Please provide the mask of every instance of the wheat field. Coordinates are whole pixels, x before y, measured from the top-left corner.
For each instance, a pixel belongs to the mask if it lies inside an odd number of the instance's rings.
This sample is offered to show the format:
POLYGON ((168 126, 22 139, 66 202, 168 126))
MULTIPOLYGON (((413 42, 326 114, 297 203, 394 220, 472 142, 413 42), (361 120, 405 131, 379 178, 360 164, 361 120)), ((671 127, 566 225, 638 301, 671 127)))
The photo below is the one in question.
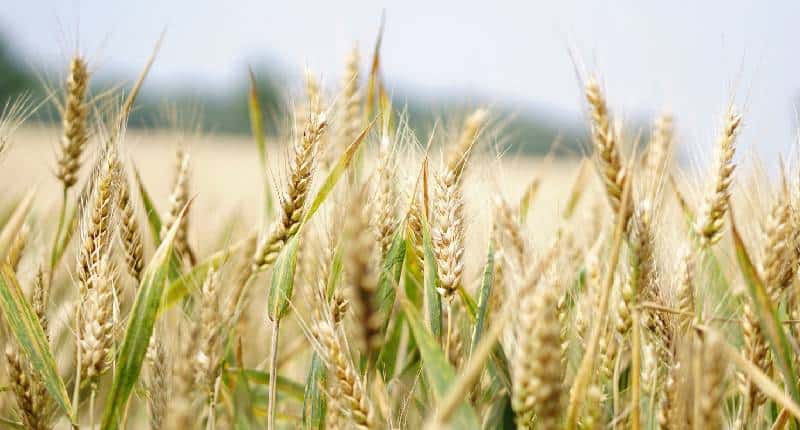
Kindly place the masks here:
POLYGON ((769 170, 736 155, 737 135, 746 122, 733 105, 708 127, 719 137, 713 142, 682 142, 679 113, 659 115, 642 134, 629 129, 614 116, 613 98, 592 74, 581 77, 586 107, 585 158, 520 158, 503 152, 502 119, 483 107, 444 120, 431 136, 419 136, 389 99, 377 68, 367 69, 354 52, 336 88, 320 88, 314 73, 306 73, 302 101, 292 114, 293 131, 280 138, 265 138, 257 98, 249 98, 253 136, 235 137, 178 130, 128 130, 124 125, 149 68, 117 107, 89 91, 90 66, 77 54, 67 67, 55 103, 62 117, 58 128, 25 122, 33 101, 9 102, 0 121, 0 300, 4 354, 0 375, 0 423, 4 428, 73 429, 295 429, 605 429, 776 429, 796 427, 800 418, 799 351, 800 184, 791 165, 769 170), (715 148, 715 159, 697 172, 673 162, 678 150, 694 146, 715 148))

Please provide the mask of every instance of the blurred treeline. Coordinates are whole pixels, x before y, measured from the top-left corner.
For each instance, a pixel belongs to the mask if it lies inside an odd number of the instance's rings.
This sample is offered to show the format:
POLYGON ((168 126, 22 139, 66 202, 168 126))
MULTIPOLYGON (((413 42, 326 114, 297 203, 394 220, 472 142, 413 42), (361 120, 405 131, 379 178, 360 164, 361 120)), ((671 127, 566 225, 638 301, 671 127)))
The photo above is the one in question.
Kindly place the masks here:
MULTIPOLYGON (((250 132, 247 99, 249 84, 248 74, 243 72, 241 82, 224 95, 200 89, 160 88, 155 90, 146 83, 129 122, 130 127, 156 128, 174 126, 168 117, 199 117, 197 124, 204 130, 218 133, 245 134, 250 132)), ((499 148, 512 154, 545 154, 556 139, 560 138, 559 154, 576 155, 578 151, 578 132, 574 123, 558 120, 531 109, 499 105, 492 103, 490 107, 495 118, 498 132, 493 138, 499 148)), ((445 120, 481 104, 481 100, 467 95, 418 95, 393 89, 392 97, 395 108, 406 112, 410 124, 421 141, 439 120, 445 120)), ((300 76, 290 76, 276 67, 261 63, 254 68, 259 98, 264 112, 266 132, 272 136, 285 135, 290 126, 286 112, 297 100, 297 93, 293 99, 287 88, 296 88, 301 80, 300 76)), ((43 100, 48 93, 38 76, 64 76, 65 71, 33 70, 22 62, 6 39, 0 37, 0 108, 22 94, 27 94, 35 101, 43 100)), ((48 122, 57 121, 58 115, 54 103, 46 103, 32 116, 31 121, 48 122)), ((92 80, 92 93, 98 94, 117 85, 119 80, 106 77, 92 80)), ((47 82, 52 86, 59 87, 60 82, 47 82)))

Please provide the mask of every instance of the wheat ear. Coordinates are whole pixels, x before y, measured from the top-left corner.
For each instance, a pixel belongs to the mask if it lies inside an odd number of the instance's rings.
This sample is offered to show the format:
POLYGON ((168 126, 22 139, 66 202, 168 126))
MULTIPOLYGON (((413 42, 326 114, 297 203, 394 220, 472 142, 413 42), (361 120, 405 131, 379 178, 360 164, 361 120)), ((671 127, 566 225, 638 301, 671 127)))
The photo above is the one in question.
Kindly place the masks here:
POLYGON ((768 292, 774 303, 778 303, 780 297, 791 284, 794 272, 792 263, 793 251, 791 241, 791 208, 787 197, 780 194, 775 200, 765 221, 763 227, 764 242, 762 255, 761 274, 768 292))
POLYGON ((536 417, 536 428, 548 430, 558 428, 562 405, 562 373, 560 330, 556 306, 557 298, 554 284, 544 281, 534 293, 530 293, 522 297, 519 311, 518 324, 519 336, 512 364, 513 386, 512 406, 516 414, 518 425, 524 428, 532 428, 533 418, 536 417))
POLYGON ((222 357, 223 337, 223 317, 220 312, 219 293, 220 280, 217 272, 212 269, 207 275, 200 292, 199 310, 200 316, 197 329, 199 336, 198 350, 194 357, 195 380, 204 391, 209 408, 214 408, 213 401, 214 384, 219 374, 222 357))
POLYGON ((363 350, 370 363, 375 359, 383 341, 382 326, 382 319, 379 311, 377 293, 378 272, 377 270, 379 254, 374 237, 369 233, 368 209, 365 205, 365 196, 363 190, 353 198, 350 207, 350 216, 346 219, 345 232, 347 238, 344 263, 344 269, 351 288, 350 302, 358 323, 359 344, 363 346, 363 350))
POLYGON ((86 284, 81 287, 82 291, 79 306, 79 315, 78 344, 82 375, 94 384, 98 376, 108 368, 112 357, 111 350, 113 344, 115 324, 113 312, 115 289, 117 278, 115 271, 106 255, 97 264, 86 284))
POLYGON ((465 119, 461 133, 455 145, 450 151, 447 161, 447 167, 450 172, 453 172, 456 179, 460 179, 462 175, 469 157, 479 135, 487 120, 489 112, 483 108, 479 108, 474 111, 465 119))
POLYGON ((670 113, 662 113, 655 120, 652 128, 651 135, 644 161, 644 168, 650 182, 648 185, 648 194, 652 199, 656 194, 660 185, 669 173, 670 162, 674 144, 674 127, 673 118, 670 113))
POLYGON ((117 203, 120 216, 119 232, 118 233, 125 256, 125 261, 128 272, 137 282, 141 281, 142 272, 144 267, 144 256, 142 234, 136 215, 134 204, 131 198, 129 182, 125 176, 124 170, 120 169, 119 176, 119 189, 117 203))
POLYGON ((382 256, 386 256, 391 246, 398 223, 397 216, 397 201, 396 176, 395 172, 397 167, 390 138, 385 130, 380 142, 380 160, 377 174, 378 178, 373 205, 373 213, 372 222, 379 242, 382 256))
POLYGON ((40 380, 37 372, 25 361, 23 356, 14 348, 9 345, 6 349, 5 353, 8 365, 9 382, 11 390, 14 394, 25 428, 31 430, 50 430, 47 402, 49 398, 44 385, 40 380))
POLYGON ((149 347, 146 356, 146 360, 148 372, 145 382, 145 386, 148 392, 147 401, 150 426, 151 430, 160 430, 165 429, 168 405, 170 401, 169 371, 170 367, 165 347, 160 338, 161 333, 155 333, 151 338, 149 347))
POLYGON ((361 104, 362 98, 359 85, 359 72, 360 54, 357 46, 354 46, 347 58, 345 68, 345 72, 342 78, 339 113, 336 126, 337 130, 337 135, 336 152, 341 152, 356 138, 361 130, 362 119, 362 108, 361 104))
POLYGON ((6 263, 16 272, 28 242, 28 237, 30 230, 28 224, 23 224, 11 244, 6 256, 6 263))
POLYGON ((339 337, 328 322, 319 322, 316 332, 322 346, 322 352, 335 379, 336 391, 340 396, 342 413, 351 419, 357 429, 367 430, 376 428, 374 420, 373 408, 366 394, 365 388, 361 379, 354 369, 352 364, 345 356, 339 337))
POLYGON ((719 429, 723 428, 722 404, 725 391, 725 385, 726 361, 720 345, 723 340, 713 333, 707 333, 705 338, 700 343, 695 359, 700 361, 702 372, 700 379, 694 382, 700 385, 700 389, 695 391, 700 393, 699 398, 695 398, 696 405, 695 424, 695 429, 719 429))
MULTIPOLYGON (((189 181, 190 177, 189 166, 190 160, 189 153, 182 147, 177 150, 176 157, 176 170, 175 177, 171 193, 169 199, 170 204, 168 212, 165 217, 160 234, 163 238, 178 219, 179 215, 188 202, 189 198, 189 181)), ((196 265, 196 258, 188 240, 189 220, 189 214, 187 213, 181 218, 174 241, 174 246, 178 255, 191 266, 196 265)))
POLYGON ((446 169, 437 179, 436 197, 434 205, 434 220, 431 232, 440 283, 439 292, 446 300, 450 300, 459 287, 463 270, 464 236, 463 202, 460 187, 453 171, 446 169))
POLYGON ((195 401, 196 385, 194 363, 194 359, 199 348, 199 326, 195 324, 187 324, 188 328, 182 334, 177 359, 173 360, 171 384, 171 399, 170 406, 167 416, 167 429, 180 428, 193 428, 197 418, 195 412, 195 401))
POLYGON ((635 208, 629 227, 629 240, 632 249, 630 263, 630 273, 628 281, 623 286, 620 305, 618 309, 618 323, 617 330, 624 337, 631 328, 631 310, 641 302, 654 299, 656 294, 655 282, 654 229, 652 218, 652 210, 649 202, 645 200, 635 208))
POLYGON ((98 271, 98 266, 102 257, 108 250, 113 232, 114 202, 118 164, 115 149, 111 148, 107 153, 101 167, 94 175, 95 180, 94 189, 91 195, 91 206, 86 207, 87 213, 83 220, 81 243, 77 269, 78 281, 84 286, 89 285, 89 278, 98 271))
POLYGON ((322 115, 311 117, 306 125, 302 138, 294 143, 289 164, 289 179, 286 192, 281 198, 281 208, 280 217, 260 239, 253 260, 253 272, 260 272, 273 264, 284 244, 296 234, 305 210, 306 201, 315 167, 318 150, 317 145, 326 130, 327 124, 326 118, 322 115))
POLYGON ((731 107, 726 114, 723 130, 717 144, 711 187, 705 199, 694 228, 699 237, 703 247, 707 247, 715 244, 720 240, 725 217, 730 204, 730 188, 732 183, 735 166, 733 160, 735 149, 735 140, 741 124, 741 117, 731 107))
POLYGON ((588 102, 591 121, 591 135, 596 155, 601 177, 605 186, 607 196, 614 212, 618 213, 620 209, 623 186, 628 175, 621 153, 617 133, 612 125, 610 114, 608 110, 606 100, 596 78, 590 78, 585 89, 585 96, 588 102))
POLYGON ((79 56, 75 56, 70 63, 70 69, 66 84, 66 93, 62 115, 63 131, 63 136, 60 143, 60 151, 57 161, 58 167, 55 175, 62 183, 65 190, 73 186, 77 181, 77 173, 80 168, 82 155, 88 139, 87 118, 89 108, 87 104, 86 97, 89 79, 89 74, 85 60, 79 56))

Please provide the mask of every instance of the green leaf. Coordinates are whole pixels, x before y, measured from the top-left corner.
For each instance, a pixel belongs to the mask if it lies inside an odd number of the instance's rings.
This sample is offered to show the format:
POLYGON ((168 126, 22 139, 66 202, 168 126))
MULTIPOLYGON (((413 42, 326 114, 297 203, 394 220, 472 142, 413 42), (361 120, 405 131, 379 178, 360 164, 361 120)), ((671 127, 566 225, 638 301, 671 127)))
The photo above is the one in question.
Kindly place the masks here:
POLYGON ((331 299, 340 281, 343 268, 342 263, 342 253, 340 247, 337 246, 334 251, 331 263, 331 268, 326 285, 326 297, 329 301, 331 299))
MULTIPOLYGON (((278 375, 277 383, 278 391, 296 400, 300 401, 303 399, 304 387, 299 383, 288 378, 278 375)), ((248 381, 253 384, 267 386, 269 383, 269 373, 264 371, 253 369, 248 369, 230 368, 225 371, 231 373, 242 373, 248 381)))
POLYGON ((118 429, 131 393, 139 377, 158 313, 166 283, 169 277, 174 240, 181 220, 189 207, 190 202, 182 210, 173 226, 167 233, 145 270, 130 315, 118 358, 112 386, 107 399, 101 428, 105 430, 114 430, 118 429))
POLYGON ((4 418, 0 417, 0 424, 2 424, 8 428, 22 430, 26 430, 26 427, 21 423, 4 418))
POLYGON ((4 202, 0 202, 1 206, 0 207, 0 226, 5 225, 8 221, 14 211, 21 201, 21 199, 15 196, 16 197, 7 196, 4 202))
POLYGON ((493 402, 489 408, 486 419, 482 428, 486 430, 516 430, 515 414, 511 406, 510 398, 507 394, 498 400, 493 402))
POLYGON ((366 136, 368 132, 378 119, 377 116, 359 135, 344 152, 340 157, 329 173, 319 190, 318 190, 301 223, 301 226, 306 224, 309 219, 313 216, 325 200, 351 163, 356 152, 366 136))
MULTIPOLYGON (((406 297, 401 296, 400 302, 411 330, 418 346, 422 358, 423 370, 437 400, 441 400, 448 392, 455 380, 455 373, 436 340, 425 327, 417 310, 406 297)), ((476 429, 480 427, 476 412, 465 399, 460 404, 451 417, 454 428, 467 429, 476 429)))
POLYGON ((530 183, 527 187, 520 200, 519 205, 519 217, 521 223, 524 224, 527 219, 530 207, 537 194, 540 187, 541 181, 540 177, 535 177, 530 183))
POLYGON ((134 176, 144 208, 154 243, 159 244, 161 241, 161 236, 162 222, 157 209, 152 199, 143 182, 137 167, 133 165, 134 176))
POLYGON ((248 238, 246 238, 234 244, 213 254, 193 267, 190 271, 174 281, 170 283, 166 290, 161 308, 161 312, 171 307, 185 297, 193 286, 202 285, 210 268, 218 269, 224 261, 247 245, 248 238))
POLYGON ((479 343, 485 325, 489 307, 489 303, 493 287, 494 259, 494 246, 490 240, 488 254, 479 295, 478 310, 476 321, 472 336, 470 348, 470 356, 479 343))
POLYGON ((325 419, 327 406, 326 401, 326 397, 320 388, 325 386, 327 378, 327 367, 321 358, 314 352, 305 386, 303 402, 303 424, 305 429, 314 429, 321 430, 325 428, 325 419))
POLYGON ((38 373, 49 393, 70 420, 74 423, 73 410, 64 383, 58 374, 57 367, 46 336, 36 315, 25 298, 12 268, 4 263, 2 267, 2 279, 0 279, 0 305, 9 328, 16 339, 17 344, 33 367, 38 373))
POLYGON ((473 298, 464 288, 461 284, 458 289, 459 296, 461 299, 467 313, 467 314, 473 323, 476 320, 478 311, 478 305, 473 298))
MULTIPOLYGON (((399 283, 400 271, 405 255, 405 240, 403 231, 399 230, 395 232, 392 243, 382 264, 382 268, 377 286, 377 300, 379 311, 383 316, 388 316, 394 304, 395 298, 395 286, 399 283)), ((389 321, 384 321, 383 327, 389 321)))
POLYGON ((382 15, 381 22, 374 49, 372 59, 370 72, 368 81, 366 98, 364 99, 365 107, 364 111, 366 120, 368 120, 373 112, 379 85, 380 57, 380 52, 384 30, 385 20, 385 15, 382 15))
MULTIPOLYGON (((161 232, 163 224, 156 207, 142 180, 139 172, 135 165, 133 165, 134 176, 136 181, 148 221, 153 239, 153 243, 158 244, 162 243, 161 236, 161 232)), ((181 264, 176 253, 175 254, 174 249, 170 251, 169 260, 169 279, 172 280, 178 279, 181 275, 181 264)), ((176 225, 180 224, 176 221, 176 225)))
POLYGON ((272 274, 270 289, 268 293, 267 310, 268 317, 273 321, 277 321, 283 318, 288 310, 293 291, 297 256, 298 245, 300 236, 295 234, 282 249, 275 262, 272 274))
POLYGON ((236 418, 235 428, 242 430, 250 429, 255 420, 252 413, 253 407, 253 394, 248 381, 244 369, 240 368, 236 369, 226 368, 223 379, 228 387, 233 387, 233 404, 234 414, 236 418))
MULTIPOLYGON (((792 365, 795 356, 789 343, 787 335, 778 317, 777 309, 770 298, 746 249, 745 245, 737 228, 732 210, 730 212, 731 228, 737 260, 758 317, 761 328, 767 336, 772 350, 774 360, 783 375, 785 381, 796 381, 792 365)), ((790 383, 786 385, 795 402, 800 402, 800 395, 796 383, 790 383)))
POLYGON ((574 213, 582 196, 587 188, 586 186, 586 182, 589 176, 588 174, 590 170, 591 164, 588 159, 584 158, 581 163, 574 182, 571 189, 568 200, 562 213, 562 218, 565 220, 569 220, 574 213))
POLYGON ((25 197, 16 207, 6 223, 0 231, 0 261, 4 261, 8 252, 12 245, 19 231, 22 227, 33 205, 35 194, 35 190, 31 190, 25 197))
POLYGON ((439 286, 439 282, 435 257, 429 228, 427 220, 423 220, 422 224, 423 239, 424 267, 423 271, 425 303, 428 324, 431 332, 436 339, 441 340, 442 336, 442 311, 441 296, 438 291, 439 286))
POLYGON ((273 202, 272 195, 272 190, 269 179, 268 170, 266 144, 262 113, 258 97, 257 87, 253 70, 249 69, 249 73, 250 87, 248 97, 248 108, 252 133, 256 144, 259 157, 260 167, 263 178, 265 216, 269 215, 272 211, 273 202))
POLYGON ((53 268, 57 267, 74 235, 77 229, 80 205, 76 203, 70 212, 70 216, 66 219, 64 233, 59 242, 53 259, 51 262, 51 267, 53 268))
POLYGON ((398 353, 400 349, 401 340, 405 325, 402 313, 397 313, 389 325, 389 330, 378 357, 378 368, 386 381, 392 380, 397 364, 398 353))

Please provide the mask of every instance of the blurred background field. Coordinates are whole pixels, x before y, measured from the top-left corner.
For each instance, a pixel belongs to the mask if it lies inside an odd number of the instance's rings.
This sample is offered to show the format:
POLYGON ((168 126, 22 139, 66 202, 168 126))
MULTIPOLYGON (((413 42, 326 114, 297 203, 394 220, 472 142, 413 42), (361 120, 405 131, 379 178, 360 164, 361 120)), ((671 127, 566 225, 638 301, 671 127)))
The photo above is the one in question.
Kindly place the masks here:
MULTIPOLYGON (((190 224, 191 235, 196 238, 223 238, 228 233, 238 237, 257 226, 261 201, 261 176, 257 154, 252 138, 244 135, 227 135, 213 134, 193 136, 178 136, 163 130, 128 130, 123 148, 131 157, 160 210, 166 211, 175 168, 175 150, 179 143, 187 144, 191 154, 192 172, 191 184, 195 199, 193 209, 204 221, 190 224), (236 231, 228 232, 226 228, 232 221, 236 231)), ((579 169, 579 160, 572 158, 543 159, 520 156, 499 155, 488 145, 478 151, 473 167, 466 179, 471 193, 465 197, 468 222, 475 237, 468 237, 469 243, 483 243, 488 235, 491 218, 489 214, 492 196, 501 192, 510 200, 518 199, 533 181, 539 182, 534 212, 541 227, 555 224, 579 169)), ((37 191, 36 209, 44 218, 58 211, 61 195, 53 172, 60 129, 42 125, 24 128, 15 134, 14 144, 5 156, 0 175, 4 196, 20 197, 33 186, 37 191)), ((279 184, 282 180, 287 141, 272 138, 267 142, 271 168, 270 174, 279 184)), ((199 240, 197 246, 201 253, 215 250, 220 244, 214 240, 199 240)), ((421 149, 416 148, 407 155, 419 160, 421 149)), ((589 172, 590 182, 595 180, 593 172, 589 172)), ((476 250, 483 251, 481 246, 467 248, 476 250)), ((438 147, 431 153, 438 157, 438 147)), ((418 166, 418 162, 408 165, 418 166)))

